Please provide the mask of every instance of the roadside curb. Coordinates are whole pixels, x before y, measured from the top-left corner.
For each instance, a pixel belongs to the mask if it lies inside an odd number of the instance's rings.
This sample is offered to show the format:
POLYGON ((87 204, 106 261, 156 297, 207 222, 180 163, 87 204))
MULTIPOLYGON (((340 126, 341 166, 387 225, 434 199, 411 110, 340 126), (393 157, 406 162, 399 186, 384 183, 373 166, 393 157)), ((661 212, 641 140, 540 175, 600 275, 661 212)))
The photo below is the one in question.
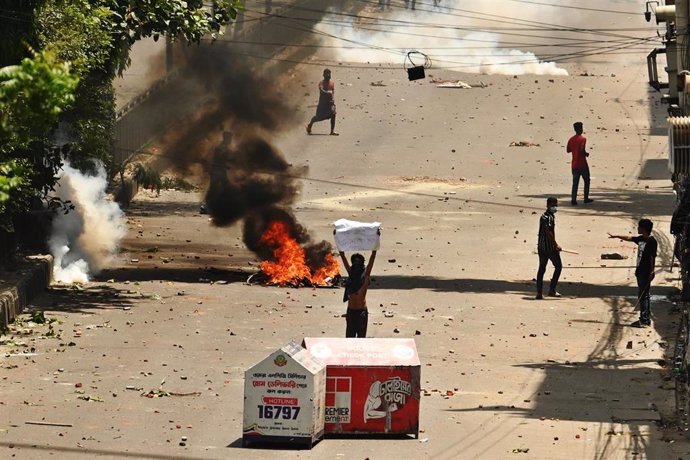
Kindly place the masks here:
POLYGON ((52 279, 53 263, 53 257, 49 255, 42 255, 40 256, 31 256, 26 258, 28 264, 26 269, 17 282, 12 286, 4 290, 0 291, 0 330, 6 329, 15 319, 17 315, 21 314, 33 297, 42 292, 49 286, 52 279))

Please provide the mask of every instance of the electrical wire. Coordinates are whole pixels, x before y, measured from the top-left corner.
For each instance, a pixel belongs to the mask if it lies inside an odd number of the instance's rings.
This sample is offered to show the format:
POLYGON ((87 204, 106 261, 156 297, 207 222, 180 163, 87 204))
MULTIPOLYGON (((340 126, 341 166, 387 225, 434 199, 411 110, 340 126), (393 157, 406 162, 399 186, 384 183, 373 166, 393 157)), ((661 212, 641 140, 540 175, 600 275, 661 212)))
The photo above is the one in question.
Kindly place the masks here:
MULTIPOLYGON (((503 35, 537 38, 541 40, 549 39, 554 40, 576 41, 581 39, 573 37, 542 35, 538 35, 519 33, 512 33, 505 29, 498 29, 470 27, 449 26, 448 24, 439 24, 423 23, 427 28, 437 29, 441 28, 445 29, 475 32, 486 32, 501 31, 503 35)), ((449 38, 444 36, 421 33, 406 32, 399 30, 393 30, 389 27, 378 29, 375 27, 359 25, 357 29, 378 33, 388 33, 401 34, 429 38, 449 38)), ((627 39, 636 39, 637 37, 606 32, 607 29, 583 29, 561 28, 559 29, 551 29, 551 31, 584 33, 598 35, 627 39)), ((284 20, 300 22, 301 21, 312 23, 315 22, 313 18, 296 17, 284 15, 273 15, 284 20)), ((335 20, 323 19, 321 23, 352 27, 352 23, 347 21, 341 22, 335 20)), ((638 31, 643 30, 648 32, 649 28, 629 28, 619 30, 638 31)), ((523 43, 515 46, 525 46, 523 43)))
MULTIPOLYGON (((283 25, 284 27, 293 28, 293 29, 318 35, 321 35, 342 40, 351 43, 369 47, 371 45, 367 43, 355 40, 347 39, 342 37, 338 37, 332 34, 322 31, 304 27, 301 23, 297 23, 294 27, 283 25)), ((446 36, 423 34, 413 34, 402 32, 392 32, 389 30, 373 29, 367 28, 366 30, 377 32, 383 32, 403 34, 431 38, 445 39, 447 40, 456 38, 446 36)), ((495 40, 490 40, 475 38, 463 38, 464 41, 474 41, 495 43, 495 40)), ((505 44, 516 46, 531 46, 535 43, 514 43, 508 42, 505 44)), ((638 37, 630 37, 634 40, 638 40, 638 37)), ((579 39, 570 39, 574 41, 579 39)), ((599 39, 598 43, 602 43, 599 39)), ((383 47, 375 47, 379 49, 383 47)))
MULTIPOLYGON (((386 29, 381 29, 373 27, 363 27, 361 26, 357 29, 377 33, 383 33, 412 36, 425 38, 452 39, 457 37, 451 37, 440 35, 434 35, 426 33, 407 32, 403 31, 386 29)), ((504 35, 528 38, 534 38, 542 40, 551 40, 574 41, 582 40, 575 37, 554 36, 544 35, 525 34, 502 32, 499 35, 506 36, 504 35)), ((498 33, 481 29, 473 29, 451 28, 455 30, 463 30, 472 33, 488 33, 496 35, 498 33)), ((636 39, 639 37, 627 36, 616 36, 623 39, 636 39)))
MULTIPOLYGON (((544 47, 553 48, 565 47, 572 48, 581 48, 592 44, 609 43, 620 43, 617 41, 598 41, 588 40, 580 43, 554 44, 550 43, 546 44, 524 43, 509 44, 507 45, 502 43, 495 46, 426 46, 422 49, 429 50, 470 50, 493 49, 512 49, 516 46, 528 46, 534 48, 540 48, 544 47)), ((355 50, 364 50, 371 49, 366 45, 355 45, 351 46, 345 45, 337 45, 298 43, 272 42, 233 40, 228 40, 235 44, 239 44, 261 46, 267 46, 291 48, 315 48, 332 49, 355 50)), ((648 51, 648 47, 640 47, 639 52, 648 51)), ((396 49, 400 51, 405 50, 401 48, 396 49)), ((211 39, 201 39, 211 41, 211 39)))
MULTIPOLYGON (((315 61, 306 61, 266 56, 261 56, 251 53, 229 50, 228 54, 263 60, 313 66, 322 66, 338 68, 367 69, 388 69, 393 70, 399 67, 396 63, 357 64, 344 64, 340 61, 323 60, 315 61)), ((541 63, 546 63, 546 61, 536 58, 532 58, 489 63, 467 62, 463 62, 444 60, 436 60, 447 65, 433 66, 438 70, 461 70, 476 67, 482 65, 485 67, 519 65, 541 63)), ((605 52, 596 51, 565 54, 554 58, 550 58, 548 62, 565 62, 576 58, 589 57, 614 54, 625 47, 617 47, 605 52)), ((505 56, 495 56, 498 58, 505 56)))
POLYGON ((606 13, 614 14, 633 15, 642 15, 644 14, 638 11, 634 12, 616 10, 604 9, 592 8, 576 6, 568 5, 560 5, 551 3, 539 2, 531 0, 507 0, 513 2, 527 4, 531 4, 550 7, 558 8, 571 9, 583 11, 590 11, 606 13))
MULTIPOLYGON (((444 13, 444 14, 463 18, 476 19, 494 22, 514 24, 530 24, 539 26, 543 28, 555 28, 559 30, 564 29, 575 31, 585 31, 589 29, 574 28, 545 22, 521 19, 513 17, 499 15, 457 8, 447 7, 443 7, 444 10, 455 11, 461 12, 465 14, 449 13, 444 13), (475 16, 467 16, 471 14, 475 16)), ((372 5, 378 3, 370 0, 358 0, 359 2, 372 5)), ((438 13, 438 10, 430 10, 416 9, 415 11, 438 13)), ((402 5, 394 5, 398 8, 402 8, 402 5)), ((607 29, 611 31, 616 29, 607 29)), ((426 5, 431 5, 427 3, 426 5)))
MULTIPOLYGON (((311 29, 304 28, 304 27, 300 25, 296 27, 297 30, 301 30, 305 32, 310 32, 318 35, 320 34, 331 38, 338 39, 348 42, 368 46, 372 46, 366 43, 335 36, 335 35, 327 33, 320 31, 314 31, 311 29)), ((404 51, 393 50, 393 49, 377 46, 371 49, 376 49, 381 51, 385 51, 391 53, 400 54, 404 54, 404 51)), ((656 36, 651 37, 634 38, 631 43, 634 44, 636 42, 645 42, 651 40, 656 40, 656 36)), ((589 51, 584 55, 591 55, 595 54, 596 50, 589 51)), ((623 44, 627 47, 632 46, 629 44, 623 44)), ((437 37, 440 38, 448 39, 448 37, 437 37)), ((462 63, 462 65, 469 65, 466 63, 462 63)), ((611 47, 605 47, 606 49, 611 47)), ((528 62, 534 62, 532 60, 528 62)))
MULTIPOLYGON (((344 20, 338 21, 335 17, 343 17, 352 19, 373 21, 374 25, 379 25, 385 27, 397 26, 401 27, 436 28, 465 31, 500 32, 504 34, 525 35, 516 33, 513 31, 528 32, 570 32, 583 34, 604 35, 622 38, 633 38, 629 36, 613 32, 626 32, 651 31, 651 27, 639 27, 586 29, 522 20, 528 23, 535 23, 540 27, 516 27, 480 26, 459 26, 447 24, 384 18, 346 13, 330 10, 320 10, 296 6, 293 9, 325 14, 326 18, 320 22, 325 23, 353 27, 352 21, 344 20)), ((253 13, 278 18, 302 21, 312 23, 315 18, 268 13, 256 10, 246 10, 253 13)), ((464 15, 456 15, 464 18, 495 22, 500 22, 524 26, 525 24, 513 21, 499 21, 491 19, 472 17, 464 15)), ((558 38, 560 37, 540 36, 542 38, 558 38)), ((360 24, 359 28, 366 27, 360 24)), ((483 15, 487 13, 475 13, 483 15)))
MULTIPOLYGON (((546 30, 550 29, 559 30, 567 29, 576 30, 585 30, 565 26, 548 23, 492 14, 473 11, 456 8, 449 8, 449 9, 463 12, 466 14, 449 14, 452 16, 469 19, 478 19, 484 21, 504 23, 516 25, 521 25, 530 24, 539 26, 537 30, 546 30), (488 17, 476 17, 476 15, 483 16, 488 17), (468 14, 475 16, 468 16, 468 14)), ((362 19, 389 22, 387 23, 415 25, 420 24, 425 27, 427 26, 432 27, 444 24, 424 23, 418 20, 411 20, 393 19, 382 17, 376 17, 337 11, 331 8, 319 9, 305 7, 298 5, 294 5, 289 9, 297 11, 304 11, 313 13, 347 17, 354 19, 362 19)), ((273 14, 263 11, 247 9, 247 10, 258 14, 278 16, 285 16, 283 15, 273 14)), ((357 0, 361 3, 375 4, 375 2, 363 0, 357 0)), ((439 14, 438 10, 432 10, 431 13, 439 14)), ((616 29, 600 29, 603 30, 618 30, 616 29)), ((417 9, 416 11, 425 11, 417 9)), ((648 30, 648 27, 642 30, 648 30)))
MULTIPOLYGON (((649 31, 653 29, 647 26, 643 27, 596 28, 590 28, 586 29, 567 27, 515 27, 481 26, 460 26, 443 23, 413 22, 405 21, 380 19, 380 20, 365 23, 364 25, 376 25, 386 27, 395 26, 403 28, 437 28, 455 30, 459 30, 499 32, 503 33, 508 32, 573 32, 582 33, 601 34, 613 32, 630 32, 649 31)), ((320 21, 336 25, 351 26, 353 22, 347 19, 340 20, 331 18, 332 14, 326 14, 327 18, 320 21)), ((276 17, 313 22, 313 18, 281 15, 276 17)))

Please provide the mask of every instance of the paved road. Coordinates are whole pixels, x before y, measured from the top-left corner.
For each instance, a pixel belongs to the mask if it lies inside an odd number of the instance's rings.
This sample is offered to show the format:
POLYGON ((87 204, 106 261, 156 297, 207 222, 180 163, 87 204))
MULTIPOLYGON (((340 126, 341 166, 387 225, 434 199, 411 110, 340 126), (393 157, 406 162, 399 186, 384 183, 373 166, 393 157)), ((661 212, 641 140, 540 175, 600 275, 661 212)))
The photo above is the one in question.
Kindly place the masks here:
POLYGON ((671 292, 677 274, 668 273, 671 258, 668 222, 674 199, 663 165, 666 138, 656 130, 663 121, 663 108, 651 103, 644 82, 646 69, 640 59, 615 73, 592 64, 588 76, 519 78, 445 73, 437 76, 488 85, 468 90, 440 89, 426 81, 409 83, 402 71, 336 69, 340 137, 328 137, 323 122, 307 137, 303 126, 317 97, 313 89, 320 72, 312 67, 298 68, 287 88, 306 108, 275 141, 292 164, 310 166, 295 213, 317 238, 330 238, 331 222, 342 217, 384 223, 383 241, 370 294, 370 332, 374 337, 415 337, 423 364, 421 385, 432 394, 421 399, 421 439, 326 439, 310 451, 240 449, 244 370, 292 339, 308 336, 341 336, 345 330, 340 290, 247 286, 243 280, 256 270, 256 261, 240 242, 240 228, 216 229, 198 211, 199 194, 165 191, 159 197, 141 194, 127 212, 128 232, 118 264, 83 289, 56 286, 36 302, 36 309, 45 310, 58 337, 50 336, 48 326, 33 327, 2 346, 0 447, 4 457, 50 458, 435 458, 666 458, 688 454, 680 444, 669 444, 655 422, 672 414, 673 388, 658 360, 664 358, 676 315, 670 302, 654 300, 654 329, 637 330, 625 326, 634 320, 633 247, 606 238, 606 232, 631 233, 642 214, 656 221, 661 254, 655 296, 671 292), (565 256, 560 300, 533 301, 537 220, 548 194, 565 201, 558 215, 558 239, 562 246, 580 253, 565 256), (575 119, 583 119, 590 140, 594 205, 571 208, 566 205, 570 176, 564 145, 575 119), (145 398, 140 393, 158 389, 198 395, 145 398), (619 252, 630 257, 616 262, 599 259, 603 252, 619 252), (66 423, 69 427, 26 425, 27 421, 66 423), (531 141, 535 147, 509 147, 512 141, 531 141))

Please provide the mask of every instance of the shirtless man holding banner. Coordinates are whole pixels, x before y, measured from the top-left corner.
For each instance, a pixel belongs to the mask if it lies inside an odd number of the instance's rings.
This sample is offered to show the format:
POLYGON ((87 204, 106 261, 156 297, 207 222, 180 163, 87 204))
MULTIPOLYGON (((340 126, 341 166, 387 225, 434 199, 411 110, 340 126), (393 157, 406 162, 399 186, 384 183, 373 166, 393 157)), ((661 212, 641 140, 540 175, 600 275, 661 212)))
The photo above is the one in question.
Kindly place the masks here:
POLYGON ((346 337, 352 337, 365 338, 368 324, 368 312, 366 300, 366 296, 370 283, 370 277, 380 240, 380 223, 363 223, 341 219, 335 222, 334 235, 341 259, 348 275, 343 301, 348 303, 346 315, 346 337), (365 265, 365 257, 358 253, 352 254, 349 263, 344 251, 365 251, 372 250, 369 262, 365 265))

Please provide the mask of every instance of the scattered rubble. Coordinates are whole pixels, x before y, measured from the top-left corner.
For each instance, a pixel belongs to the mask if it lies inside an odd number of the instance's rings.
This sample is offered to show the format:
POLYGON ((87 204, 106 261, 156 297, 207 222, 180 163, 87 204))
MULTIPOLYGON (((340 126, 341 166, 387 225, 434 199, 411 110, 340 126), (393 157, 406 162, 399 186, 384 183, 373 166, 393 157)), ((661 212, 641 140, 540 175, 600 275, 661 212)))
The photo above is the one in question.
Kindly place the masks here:
POLYGON ((538 147, 542 146, 538 143, 534 143, 529 141, 514 141, 509 144, 510 147, 538 147))

